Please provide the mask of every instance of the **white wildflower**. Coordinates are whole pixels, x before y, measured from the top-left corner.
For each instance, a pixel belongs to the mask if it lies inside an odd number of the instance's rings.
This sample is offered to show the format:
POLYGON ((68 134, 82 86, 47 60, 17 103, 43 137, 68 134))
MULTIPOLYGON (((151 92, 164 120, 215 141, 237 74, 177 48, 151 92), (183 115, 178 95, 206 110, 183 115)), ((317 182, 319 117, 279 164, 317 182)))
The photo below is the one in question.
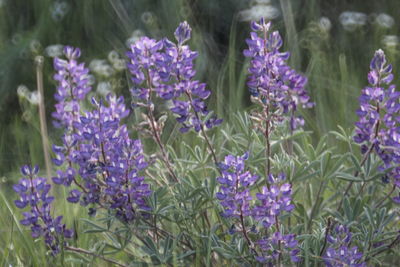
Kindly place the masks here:
POLYGON ((112 92, 112 88, 111 83, 107 81, 108 82, 99 82, 97 86, 96 91, 97 93, 103 96, 107 96, 108 94, 112 92))
POLYGON ((55 57, 61 57, 63 54, 63 50, 64 46, 60 44, 54 44, 56 45, 51 45, 46 47, 45 50, 45 54, 46 56, 54 58, 55 57))
POLYGON ((394 35, 386 35, 382 40, 382 44, 387 47, 390 48, 394 48, 399 44, 400 38, 398 36, 394 35))
POLYGON ((240 11, 238 15, 239 15, 239 20, 244 21, 257 21, 263 17, 267 20, 272 20, 276 18, 280 15, 280 11, 275 7, 271 5, 255 5, 250 8, 245 10, 240 11))
POLYGON ((376 24, 383 28, 389 28, 393 27, 393 26, 395 22, 393 17, 387 14, 383 13, 377 15, 375 19, 376 24))
POLYGON ((321 17, 319 20, 318 24, 321 30, 326 31, 324 32, 329 32, 332 26, 330 19, 326 17, 321 17))
POLYGON ((344 13, 343 11, 339 17, 339 20, 342 25, 346 31, 353 31, 362 26, 366 24, 367 20, 367 15, 363 13, 359 12, 357 12, 345 11, 344 13))

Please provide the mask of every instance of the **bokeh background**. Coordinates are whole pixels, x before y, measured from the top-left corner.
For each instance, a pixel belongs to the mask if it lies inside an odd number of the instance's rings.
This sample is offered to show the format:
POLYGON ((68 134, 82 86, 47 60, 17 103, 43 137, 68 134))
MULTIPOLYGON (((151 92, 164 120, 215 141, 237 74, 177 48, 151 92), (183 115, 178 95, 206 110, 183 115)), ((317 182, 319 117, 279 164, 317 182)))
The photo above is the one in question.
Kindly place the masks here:
POLYGON ((290 64, 309 77, 308 89, 317 106, 303 115, 306 120, 306 129, 314 132, 315 139, 332 130, 336 130, 338 125, 348 128, 354 124, 359 92, 367 84, 366 75, 370 59, 376 49, 383 48, 393 64, 396 75, 399 64, 399 28, 398 13, 400 1, 342 0, 138 0, 0 0, 0 184, 10 184, 16 179, 20 164, 34 162, 43 166, 44 159, 40 131, 34 57, 38 55, 44 55, 44 83, 46 112, 51 143, 61 134, 51 125, 55 84, 53 80, 52 58, 60 55, 63 45, 79 46, 83 52, 82 58, 90 68, 92 73, 91 80, 96 94, 104 95, 111 91, 128 96, 129 80, 125 69, 124 54, 130 44, 145 34, 154 38, 173 37, 173 32, 180 21, 187 20, 194 29, 190 45, 201 54, 197 60, 198 78, 207 83, 213 93, 210 104, 227 122, 235 111, 247 108, 250 104, 245 82, 247 63, 242 54, 249 31, 249 21, 258 19, 262 16, 273 21, 273 27, 279 30, 284 38, 284 48, 291 51, 290 64))

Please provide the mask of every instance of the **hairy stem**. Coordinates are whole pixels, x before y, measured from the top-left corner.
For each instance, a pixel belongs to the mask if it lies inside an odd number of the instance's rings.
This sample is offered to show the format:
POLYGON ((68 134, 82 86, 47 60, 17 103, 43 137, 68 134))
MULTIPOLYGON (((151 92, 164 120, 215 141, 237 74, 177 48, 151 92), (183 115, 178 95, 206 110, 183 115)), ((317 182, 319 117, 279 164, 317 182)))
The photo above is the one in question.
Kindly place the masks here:
POLYGON ((254 250, 254 248, 253 244, 248 235, 246 229, 244 221, 243 211, 241 209, 240 217, 240 221, 242 229, 242 232, 251 250, 254 250))
MULTIPOLYGON (((271 88, 267 87, 266 101, 266 105, 264 108, 264 115, 266 119, 265 124, 265 130, 264 134, 266 141, 265 153, 266 159, 265 175, 266 183, 268 189, 270 189, 269 183, 268 179, 271 172, 271 151, 270 136, 271 132, 270 125, 271 121, 270 120, 270 101, 269 97, 270 93, 270 89, 271 88)), ((263 38, 264 44, 264 53, 266 54, 268 53, 267 46, 267 30, 264 26, 263 32, 264 40, 263 38)))
POLYGON ((329 216, 328 220, 327 225, 325 232, 324 242, 319 255, 322 256, 324 252, 327 245, 328 237, 331 230, 332 224, 331 218, 329 216))
MULTIPOLYGON (((266 122, 265 130, 266 148, 265 147, 266 155, 266 177, 267 181, 269 176, 271 172, 271 159, 270 161, 271 154, 270 135, 270 123, 269 119, 267 119, 266 122)), ((268 117, 269 115, 269 109, 267 106, 266 111, 266 116, 268 117)), ((269 183, 267 182, 267 184, 269 183)))
MULTIPOLYGON (((214 150, 211 144, 205 131, 203 123, 201 122, 200 125, 201 132, 203 136, 205 139, 207 145, 213 158, 215 165, 218 165, 218 161, 214 150)), ((187 92, 185 92, 188 98, 192 109, 193 109, 195 116, 198 121, 201 121, 200 118, 199 114, 198 113, 195 109, 192 102, 194 102, 190 93, 186 91, 187 92)))
MULTIPOLYGON (((367 152, 365 154, 360 164, 360 167, 364 166, 364 165, 368 158, 374 148, 375 144, 373 143, 372 143, 369 148, 367 152)), ((344 198, 345 197, 347 196, 354 182, 350 182, 349 186, 346 189, 344 196, 340 202, 337 210, 341 210, 340 209, 342 206, 344 198)), ((380 120, 380 116, 379 118, 375 125, 374 137, 373 139, 377 138, 379 133, 380 120)), ((357 196, 361 195, 361 194, 364 189, 365 184, 364 182, 357 196)), ((380 108, 379 103, 376 103, 376 111, 378 114, 379 115, 380 108)), ((359 175, 359 171, 358 170, 354 173, 354 177, 356 177, 359 175)), ((378 88, 380 85, 380 81, 378 81, 378 88)))
POLYGON ((148 109, 148 116, 150 121, 150 125, 153 135, 154 139, 159 147, 162 155, 162 158, 169 172, 173 178, 175 182, 178 182, 179 180, 172 167, 168 157, 168 154, 164 145, 161 140, 161 138, 158 127, 156 125, 155 118, 153 112, 153 110, 150 104, 151 100, 151 97, 153 90, 151 83, 151 78, 150 73, 147 69, 146 71, 147 83, 149 90, 149 96, 147 100, 148 101, 147 105, 148 109))
MULTIPOLYGON (((367 152, 365 154, 360 164, 360 167, 363 167, 372 151, 373 151, 375 145, 376 144, 372 143, 369 148, 367 152)), ((339 204, 337 210, 340 210, 343 203, 344 197, 346 197, 348 194, 354 182, 350 182, 350 183, 346 189, 344 195, 339 204)), ((380 124, 380 120, 379 118, 375 125, 374 138, 372 139, 374 139, 378 136, 380 124)), ((362 192, 365 185, 366 184, 363 184, 358 195, 360 195, 362 192)), ((380 108, 379 103, 377 103, 377 111, 379 115, 380 108)), ((359 170, 357 170, 354 175, 354 177, 358 177, 359 173, 359 170)))
POLYGON ((307 227, 309 232, 311 230, 313 218, 316 211, 317 206, 320 196, 323 191, 323 186, 324 188, 325 183, 323 180, 320 184, 317 194, 316 199, 312 207, 310 215, 310 219, 307 227))
MULTIPOLYGON (((281 240, 278 240, 278 252, 279 250, 278 259, 277 266, 281 266, 282 257, 281 244, 281 240)), ((275 224, 277 232, 281 233, 280 232, 280 230, 279 219, 277 215, 275 217, 275 224)))
POLYGON ((381 207, 382 205, 385 201, 386 200, 388 199, 395 190, 396 189, 396 185, 393 185, 393 186, 390 192, 380 201, 378 203, 376 206, 376 209, 381 207))

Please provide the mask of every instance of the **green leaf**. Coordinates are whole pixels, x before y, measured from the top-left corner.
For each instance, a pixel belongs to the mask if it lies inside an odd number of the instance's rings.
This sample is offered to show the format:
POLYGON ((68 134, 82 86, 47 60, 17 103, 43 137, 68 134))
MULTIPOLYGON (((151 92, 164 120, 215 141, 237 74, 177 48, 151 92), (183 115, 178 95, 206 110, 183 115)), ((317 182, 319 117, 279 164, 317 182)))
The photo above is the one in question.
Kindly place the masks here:
POLYGON ((89 225, 89 226, 93 228, 91 228, 84 230, 84 233, 90 233, 107 232, 108 230, 108 229, 103 227, 103 226, 96 224, 90 220, 86 219, 81 219, 81 221, 82 221, 89 225))
POLYGON ((367 218, 371 226, 374 227, 375 230, 376 226, 373 218, 374 218, 373 214, 370 208, 371 207, 366 206, 365 208, 364 206, 364 211, 367 218))
POLYGON ((349 222, 353 221, 354 217, 353 210, 350 204, 349 198, 347 197, 345 197, 343 202, 343 206, 344 212, 348 220, 348 222, 349 222))
POLYGON ((349 155, 355 167, 358 172, 362 172, 361 166, 359 161, 358 160, 355 156, 354 154, 350 153, 349 155))
POLYGON ((352 174, 347 173, 343 172, 338 172, 335 177, 339 179, 340 179, 353 182, 363 182, 364 180, 358 177, 356 177, 352 174))
POLYGON ((215 251, 222 256, 227 259, 231 259, 235 257, 232 253, 221 247, 215 247, 214 246, 213 251, 215 251))

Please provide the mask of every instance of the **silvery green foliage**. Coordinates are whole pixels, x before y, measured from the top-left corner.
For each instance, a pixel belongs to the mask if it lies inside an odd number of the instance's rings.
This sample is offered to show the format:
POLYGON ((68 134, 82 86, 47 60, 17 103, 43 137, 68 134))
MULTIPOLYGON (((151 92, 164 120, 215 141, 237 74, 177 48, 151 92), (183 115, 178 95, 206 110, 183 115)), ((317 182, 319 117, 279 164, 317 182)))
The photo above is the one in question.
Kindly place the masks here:
POLYGON ((208 114, 206 103, 211 91, 203 84, 194 79, 196 53, 188 49, 192 30, 185 21, 174 31, 177 43, 142 37, 130 46, 128 69, 132 80, 133 112, 126 107, 124 98, 111 94, 102 99, 92 98, 89 105, 85 95, 92 89, 87 81, 88 69, 78 61, 80 50, 68 47, 63 51, 67 60, 55 58, 57 88, 55 117, 56 125, 63 128, 64 134, 53 148, 57 170, 52 182, 67 187, 66 199, 89 214, 90 218, 79 218, 84 225, 64 225, 59 217, 53 218, 49 206, 54 203, 46 178, 36 178, 38 168, 22 167, 24 178, 13 188, 20 196, 15 202, 18 208, 30 207, 32 211, 24 213, 23 225, 31 225, 33 238, 43 237, 48 250, 63 263, 65 252, 72 259, 81 262, 103 261, 122 266, 168 265, 173 266, 289 266, 293 265, 304 266, 363 266, 389 264, 399 255, 398 244, 400 240, 394 193, 399 192, 395 181, 388 190, 387 181, 396 179, 398 119, 397 94, 393 87, 382 88, 380 84, 392 82, 392 72, 382 51, 377 51, 372 62, 368 81, 371 86, 363 90, 356 130, 340 128, 314 143, 312 132, 304 131, 299 123, 300 107, 312 108, 305 86, 306 78, 289 67, 286 61, 288 54, 279 52, 283 41, 278 32, 269 32, 271 24, 252 22, 252 31, 245 55, 252 58, 248 83, 251 92, 263 109, 270 109, 272 116, 255 118, 246 112, 237 113, 224 123, 208 114), (173 100, 172 113, 178 116, 177 121, 155 112, 157 103, 152 96, 161 101, 173 100), (266 124, 275 126, 267 135, 257 129, 266 124), (184 134, 175 131, 168 135, 174 121, 184 134), (381 121, 385 123, 385 131, 373 131, 381 121), (83 247, 82 236, 90 240, 91 247, 83 247), (333 137, 340 146, 330 146, 333 137), (151 123, 150 130, 140 126, 151 123), (257 32, 266 34, 264 38, 258 36, 257 32), (154 143, 144 138, 152 136, 154 143))

